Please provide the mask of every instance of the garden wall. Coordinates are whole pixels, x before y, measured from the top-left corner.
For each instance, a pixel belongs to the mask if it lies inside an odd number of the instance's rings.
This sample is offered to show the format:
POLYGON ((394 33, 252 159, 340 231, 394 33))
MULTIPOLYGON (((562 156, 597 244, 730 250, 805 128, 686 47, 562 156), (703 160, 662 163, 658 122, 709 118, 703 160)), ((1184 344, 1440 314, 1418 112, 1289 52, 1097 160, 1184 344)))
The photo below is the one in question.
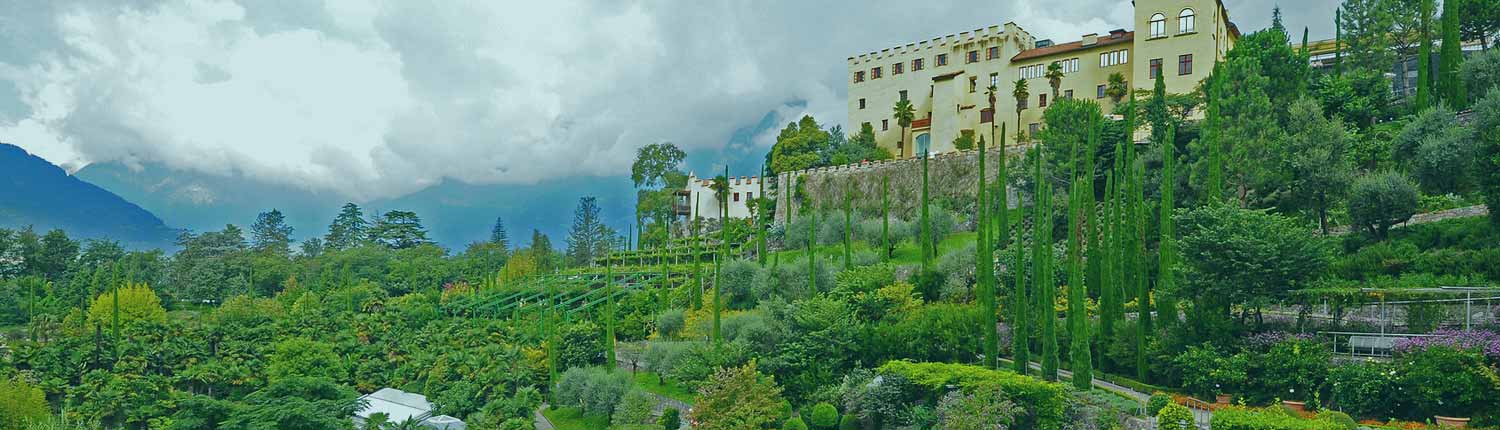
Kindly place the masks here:
MULTIPOLYGON (((899 218, 912 219, 920 202, 922 177, 920 158, 908 158, 897 160, 866 162, 781 173, 775 179, 775 193, 771 195, 776 201, 774 219, 778 222, 785 222, 791 217, 796 217, 802 209, 803 199, 810 199, 813 205, 831 210, 843 207, 845 188, 853 191, 852 205, 858 210, 868 213, 878 213, 881 206, 881 182, 883 177, 890 177, 889 201, 893 215, 899 218), (785 190, 797 190, 799 182, 803 187, 801 196, 785 190)), ((932 204, 944 206, 962 213, 973 213, 977 190, 978 150, 969 150, 934 154, 929 161, 929 191, 932 204)), ((1012 179, 1026 172, 1019 165, 1027 147, 1008 146, 1005 150, 1009 156, 1008 165, 1012 179)), ((992 183, 998 175, 999 157, 1001 150, 992 148, 987 155, 987 179, 992 183)), ((1016 191, 1008 187, 1010 207, 1016 207, 1018 199, 1016 191)))

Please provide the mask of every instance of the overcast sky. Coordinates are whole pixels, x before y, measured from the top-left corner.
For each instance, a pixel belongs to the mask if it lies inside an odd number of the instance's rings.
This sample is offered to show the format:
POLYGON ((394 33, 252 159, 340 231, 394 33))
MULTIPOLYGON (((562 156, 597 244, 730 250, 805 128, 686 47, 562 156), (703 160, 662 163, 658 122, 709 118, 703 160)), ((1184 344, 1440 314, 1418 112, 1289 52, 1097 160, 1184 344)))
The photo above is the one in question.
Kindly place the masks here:
MULTIPOLYGON (((1014 21, 1038 37, 1070 42, 1082 34, 1130 26, 1131 2, 1111 0, 973 1, 943 5, 906 1, 666 1, 166 0, 160 1, 0 0, 0 142, 14 143, 53 162, 73 169, 98 161, 153 162, 210 173, 233 173, 366 199, 400 196, 448 177, 472 183, 528 183, 566 176, 625 174, 637 146, 668 140, 695 154, 762 155, 774 137, 775 128, 737 148, 724 148, 734 131, 752 126, 772 111, 781 124, 808 113, 829 124, 845 121, 845 57, 904 43, 1014 21)), ((1287 25, 1295 33, 1309 25, 1315 38, 1329 37, 1336 0, 1302 0, 1282 5, 1287 25)), ((1257 0, 1226 0, 1232 18, 1246 33, 1268 26, 1273 3, 1257 0)))

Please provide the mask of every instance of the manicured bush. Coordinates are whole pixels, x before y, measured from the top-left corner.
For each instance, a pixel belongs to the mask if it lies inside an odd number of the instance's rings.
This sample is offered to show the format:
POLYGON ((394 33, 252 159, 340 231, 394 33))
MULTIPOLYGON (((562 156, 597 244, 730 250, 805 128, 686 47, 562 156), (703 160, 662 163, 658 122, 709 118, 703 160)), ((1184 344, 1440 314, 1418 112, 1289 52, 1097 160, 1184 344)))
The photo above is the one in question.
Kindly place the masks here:
POLYGON ((1344 430, 1340 424, 1331 421, 1319 419, 1306 419, 1275 411, 1270 408, 1256 410, 1234 407, 1215 410, 1210 425, 1210 430, 1344 430))
POLYGON ((1158 430, 1189 430, 1196 429, 1196 421, 1192 411, 1185 407, 1174 403, 1169 403, 1160 409, 1155 415, 1157 419, 1158 426, 1158 430))
POLYGON ((860 426, 858 418, 851 414, 845 415, 840 419, 838 430, 859 430, 860 426))
POLYGON ((800 417, 793 417, 788 420, 780 427, 784 430, 808 430, 808 427, 800 417))
POLYGON ((839 424, 839 413, 835 407, 827 403, 819 403, 813 406, 809 415, 809 422, 814 429, 821 430, 832 430, 839 424))
POLYGON ((1170 396, 1163 392, 1157 392, 1150 396, 1147 405, 1147 414, 1154 416, 1158 414, 1162 409, 1168 405, 1172 404, 1172 400, 1170 396))
POLYGON ((1343 412, 1328 409, 1324 409, 1317 414, 1316 419, 1329 422, 1339 425, 1342 430, 1355 430, 1359 425, 1351 416, 1343 412))
POLYGON ((1063 423, 1068 402, 1067 389, 1063 384, 1045 382, 1008 371, 988 369, 972 365, 941 363, 919 363, 907 361, 890 361, 878 369, 879 374, 902 376, 920 389, 920 398, 934 403, 949 391, 950 386, 966 392, 978 390, 997 390, 1003 394, 1004 399, 1026 407, 1028 414, 1018 418, 1017 428, 1056 428, 1063 423))

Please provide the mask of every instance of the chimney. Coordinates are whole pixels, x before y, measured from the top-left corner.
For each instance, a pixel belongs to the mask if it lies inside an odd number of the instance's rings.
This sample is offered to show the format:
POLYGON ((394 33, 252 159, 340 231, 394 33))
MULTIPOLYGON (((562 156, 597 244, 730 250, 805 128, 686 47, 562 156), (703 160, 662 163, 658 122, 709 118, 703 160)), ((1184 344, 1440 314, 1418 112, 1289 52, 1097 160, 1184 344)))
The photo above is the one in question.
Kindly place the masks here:
POLYGON ((1110 30, 1110 39, 1117 39, 1124 36, 1126 32, 1123 28, 1121 29, 1110 30))
POLYGON ((1091 33, 1082 36, 1081 41, 1081 45, 1087 47, 1096 45, 1098 41, 1098 37, 1097 33, 1091 33))

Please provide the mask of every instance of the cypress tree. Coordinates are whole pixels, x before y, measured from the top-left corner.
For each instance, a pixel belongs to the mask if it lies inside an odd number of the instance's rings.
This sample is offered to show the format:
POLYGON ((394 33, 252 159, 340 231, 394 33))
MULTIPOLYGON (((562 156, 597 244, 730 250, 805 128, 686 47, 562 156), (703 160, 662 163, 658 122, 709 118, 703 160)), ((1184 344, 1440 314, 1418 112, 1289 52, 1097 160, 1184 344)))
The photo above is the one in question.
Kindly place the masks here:
POLYGON ((1100 239, 1095 247, 1099 250, 1095 253, 1101 258, 1099 274, 1100 306, 1100 322, 1099 343, 1101 352, 1111 344, 1120 312, 1120 297, 1117 291, 1117 263, 1115 229, 1115 176, 1113 169, 1106 178, 1105 195, 1105 202, 1102 209, 1104 215, 1098 224, 1100 239))
POLYGON ((844 205, 843 209, 844 213, 843 248, 843 269, 846 270, 850 269, 852 265, 852 198, 853 180, 852 177, 846 185, 844 195, 844 205))
MULTIPOLYGON (((614 294, 612 272, 612 259, 606 258, 604 283, 604 292, 607 301, 606 332, 604 341, 606 345, 606 368, 611 370, 616 368, 615 332, 616 320, 616 304, 614 294)), ((549 304, 548 309, 552 308, 549 304)))
MULTIPOLYGON (((1032 319, 1029 310, 1031 299, 1027 291, 1028 287, 1024 258, 1025 256, 1024 239, 1021 233, 1024 221, 1019 218, 1016 222, 1016 232, 1012 249, 1013 261, 1010 267, 1013 273, 1014 283, 1014 291, 1012 299, 1013 316, 1012 325, 1012 345, 1014 362, 1013 367, 1016 372, 1023 375, 1029 373, 1030 347, 1030 340, 1032 319)), ((1001 172, 1002 178, 1006 173, 1005 164, 1001 164, 1001 172)), ((1001 224, 1002 231, 1007 230, 1008 226, 1001 224)))
POLYGON ((1039 308, 1041 318, 1042 378, 1048 381, 1056 381, 1059 361, 1056 327, 1056 289, 1052 257, 1052 232, 1054 215, 1052 207, 1052 186, 1044 175, 1045 152, 1038 147, 1038 163, 1036 179, 1040 189, 1037 205, 1038 219, 1036 226, 1038 239, 1035 244, 1037 265, 1039 269, 1035 280, 1040 299, 1039 308))
POLYGON ((996 184, 996 198, 998 199, 997 220, 998 227, 995 233, 995 244, 1002 249, 1009 245, 1009 207, 1007 186, 1008 182, 1008 168, 1007 164, 1008 154, 1005 143, 1006 124, 1002 123, 1000 127, 1000 137, 999 142, 1000 146, 996 184))
MULTIPOLYGON (((767 259, 767 248, 765 231, 766 229, 766 214, 767 208, 757 203, 756 220, 754 226, 757 236, 757 258, 760 266, 765 267, 767 259)), ((760 200, 758 202, 770 202, 770 200, 765 198, 765 188, 764 183, 767 176, 766 165, 763 163, 761 171, 761 175, 757 178, 758 182, 760 200)))
POLYGON ((1335 74, 1338 76, 1342 76, 1343 71, 1342 56, 1342 18, 1341 20, 1342 7, 1336 8, 1335 19, 1335 27, 1336 31, 1335 36, 1335 74))
POLYGON ((807 239, 807 254, 809 291, 817 291, 816 282, 816 269, 815 258, 816 250, 815 246, 816 240, 816 233, 818 229, 818 221, 817 212, 815 206, 811 203, 811 199, 808 199, 808 204, 807 211, 810 217, 810 226, 807 239))
POLYGON ((1134 178, 1131 195, 1133 211, 1131 223, 1133 236, 1131 246, 1133 281, 1138 295, 1138 329, 1136 363, 1138 380, 1145 380, 1147 371, 1145 349, 1148 337, 1153 334, 1151 296, 1147 280, 1144 256, 1145 255, 1146 213, 1143 194, 1144 164, 1134 162, 1132 168, 1134 178))
POLYGON ((978 144, 978 179, 976 213, 977 221, 976 274, 978 299, 983 315, 981 322, 982 353, 985 367, 996 368, 997 364, 998 343, 995 294, 993 278, 994 260, 989 240, 988 211, 988 201, 986 191, 986 144, 984 136, 980 136, 978 144))
POLYGON ((1432 105, 1432 91, 1433 81, 1431 76, 1432 68, 1431 61, 1432 45, 1431 20, 1433 13, 1433 0, 1420 0, 1419 37, 1418 46, 1419 50, 1418 57, 1418 77, 1416 99, 1414 112, 1418 112, 1432 105))
MULTIPOLYGON (((1073 386, 1081 390, 1090 390, 1092 383, 1092 360, 1090 354, 1090 337, 1088 333, 1088 319, 1086 307, 1087 291, 1083 277, 1083 253, 1082 249, 1087 221, 1084 200, 1085 175, 1091 177, 1079 156, 1077 150, 1070 150, 1072 170, 1069 205, 1068 243, 1069 301, 1067 320, 1070 339, 1070 366, 1073 371, 1073 386)), ((1090 119, 1087 149, 1091 154, 1096 138, 1097 133, 1094 122, 1090 119)))
POLYGON ((1463 0, 1444 0, 1443 5, 1442 25, 1443 37, 1439 65, 1439 82, 1443 100, 1446 104, 1455 110, 1461 110, 1467 107, 1466 90, 1459 75, 1459 67, 1463 60, 1461 46, 1460 32, 1462 4, 1463 0))
POLYGON ((729 255, 728 242, 728 198, 727 181, 730 177, 727 165, 723 173, 726 180, 726 190, 720 193, 720 207, 721 211, 720 226, 721 239, 720 250, 715 260, 715 275, 713 295, 713 315, 712 338, 716 345, 721 344, 722 340, 721 331, 721 316, 722 304, 721 300, 722 266, 729 255))
POLYGON ((931 271, 931 262, 933 250, 931 248, 932 240, 929 219, 928 163, 929 153, 924 149, 921 160, 922 174, 921 203, 920 214, 921 218, 920 235, 920 242, 919 246, 921 252, 923 279, 927 277, 931 271))
POLYGON ((889 174, 881 176, 882 190, 882 207, 881 211, 882 227, 882 249, 881 253, 883 261, 889 261, 891 257, 891 246, 889 238, 889 174))
POLYGON ((1161 182, 1159 261, 1157 283, 1158 316, 1163 327, 1168 327, 1177 321, 1177 308, 1175 299, 1170 296, 1175 289, 1174 271, 1177 257, 1175 239, 1175 221, 1173 217, 1175 209, 1174 191, 1176 182, 1174 166, 1176 162, 1175 146, 1172 144, 1176 130, 1174 126, 1168 129, 1162 148, 1163 169, 1161 182))
POLYGON ((699 217, 701 204, 701 194, 695 197, 692 225, 693 235, 691 247, 693 269, 693 275, 696 286, 690 293, 692 299, 691 308, 695 310, 700 309, 702 303, 703 279, 701 271, 701 260, 702 248, 701 225, 702 221, 699 217))

